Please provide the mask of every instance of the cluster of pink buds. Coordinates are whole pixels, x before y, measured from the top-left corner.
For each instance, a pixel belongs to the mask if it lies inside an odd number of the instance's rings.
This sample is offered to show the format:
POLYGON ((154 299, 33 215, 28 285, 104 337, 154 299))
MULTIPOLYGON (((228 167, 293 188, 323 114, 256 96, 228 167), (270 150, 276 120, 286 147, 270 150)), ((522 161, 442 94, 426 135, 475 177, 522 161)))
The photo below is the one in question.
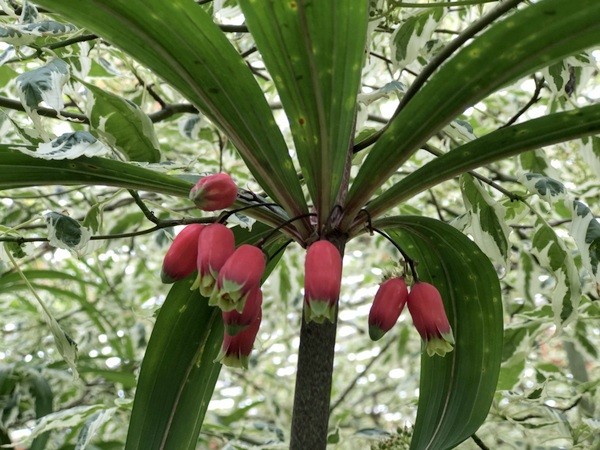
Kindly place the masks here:
MULTIPOLYGON (((233 232, 223 224, 215 223, 208 225, 194 224, 186 226, 175 238, 164 259, 161 279, 167 284, 187 277, 197 270, 197 278, 192 288, 199 288, 201 294, 208 299, 209 304, 220 308, 225 326, 223 345, 220 353, 216 360, 228 366, 245 368, 258 331, 262 315, 262 292, 260 288, 260 282, 266 268, 266 260, 263 251, 258 247, 246 244, 239 246, 236 250, 233 232)), ((202 178, 191 190, 190 195, 198 207, 206 211, 210 211, 227 208, 233 204, 237 195, 237 187, 227 174, 220 173, 202 178)))
POLYGON ((427 353, 431 356, 435 354, 442 356, 453 350, 454 339, 441 296, 436 287, 431 284, 423 282, 416 282, 411 288, 409 293, 404 278, 395 277, 388 279, 381 284, 375 296, 368 318, 369 334, 372 340, 378 340, 393 327, 406 303, 412 317, 414 325, 424 342, 427 353))

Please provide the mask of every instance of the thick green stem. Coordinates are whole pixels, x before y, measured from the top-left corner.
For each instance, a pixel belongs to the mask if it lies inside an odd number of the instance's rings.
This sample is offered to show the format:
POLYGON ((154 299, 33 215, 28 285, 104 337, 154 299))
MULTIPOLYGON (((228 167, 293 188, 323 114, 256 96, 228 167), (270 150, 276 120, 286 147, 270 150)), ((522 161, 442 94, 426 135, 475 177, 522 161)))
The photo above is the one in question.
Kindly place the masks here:
MULTIPOLYGON (((290 450, 325 450, 327 445, 327 436, 329 417, 334 355, 337 321, 337 308, 333 324, 327 321, 321 324, 313 322, 307 323, 302 319, 298 360, 298 367, 296 380, 291 432, 290 450)), ((329 236, 330 240, 343 254, 347 235, 329 236)))

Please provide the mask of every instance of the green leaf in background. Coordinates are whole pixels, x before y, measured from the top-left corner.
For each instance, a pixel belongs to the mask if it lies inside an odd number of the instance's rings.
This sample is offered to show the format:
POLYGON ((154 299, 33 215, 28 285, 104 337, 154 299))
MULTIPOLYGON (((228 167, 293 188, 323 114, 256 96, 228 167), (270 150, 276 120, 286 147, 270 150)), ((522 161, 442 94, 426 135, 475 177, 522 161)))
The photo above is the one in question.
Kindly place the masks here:
POLYGON ((504 219, 505 215, 505 209, 493 199, 479 180, 468 174, 463 174, 460 179, 460 184, 464 202, 468 212, 468 225, 464 232, 472 236, 474 240, 486 255, 494 262, 506 267, 508 255, 508 240, 510 231, 504 219))
POLYGON ((531 254, 536 257, 539 264, 553 275, 555 285, 550 299, 556 327, 558 331, 575 318, 581 297, 581 285, 579 275, 571 254, 565 247, 563 240, 558 237, 552 227, 539 218, 536 223, 532 243, 531 254))
POLYGON ((447 61, 440 68, 392 120, 389 126, 370 151, 352 185, 346 205, 347 220, 351 220, 381 185, 422 145, 439 130, 468 107, 506 84, 568 55, 600 43, 600 3, 595 0, 542 0, 534 4, 518 10, 505 19, 493 25, 447 61))
POLYGON ((350 149, 367 34, 368 0, 334 0, 314 2, 303 0, 292 2, 269 1, 267 6, 255 0, 244 0, 240 2, 250 31, 273 79, 288 117, 298 157, 308 188, 321 220, 326 220, 335 204, 350 149))
POLYGON ((91 84, 85 83, 86 88, 92 93, 93 99, 88 104, 90 123, 93 129, 97 133, 108 143, 119 151, 129 159, 134 161, 159 162, 160 158, 159 144, 150 118, 135 104, 126 100, 121 97, 107 92, 91 84))
POLYGON ((75 9, 71 0, 40 0, 36 3, 95 33, 128 53, 169 83, 196 106, 215 124, 222 129, 237 149, 251 172, 270 197, 282 205, 291 217, 307 214, 307 209, 300 183, 283 137, 275 121, 271 110, 260 88, 245 62, 206 12, 193 1, 131 0, 125 2, 118 0, 79 0, 75 9))
POLYGON ((595 105, 575 110, 553 114, 501 129, 458 147, 424 165, 407 176, 369 203, 366 208, 373 217, 380 215, 389 208, 439 183, 491 162, 539 147, 600 132, 600 105, 595 105))
POLYGON ((373 223, 376 227, 385 229, 396 243, 417 263, 417 271, 421 279, 435 285, 441 293, 456 342, 454 350, 443 357, 436 356, 430 357, 424 352, 421 357, 421 377, 418 409, 411 449, 445 449, 454 447, 474 433, 486 418, 496 389, 502 355, 503 321, 501 292, 497 275, 487 256, 467 237, 447 224, 424 217, 402 216, 382 219, 373 223))
MULTIPOLYGON (((35 399, 35 405, 36 419, 40 419, 44 416, 53 412, 53 393, 51 387, 46 379, 40 374, 32 371, 27 373, 27 380, 30 386, 30 391, 35 399)), ((42 450, 46 448, 46 445, 49 438, 49 431, 48 433, 44 433, 36 437, 31 444, 28 450, 42 450)))

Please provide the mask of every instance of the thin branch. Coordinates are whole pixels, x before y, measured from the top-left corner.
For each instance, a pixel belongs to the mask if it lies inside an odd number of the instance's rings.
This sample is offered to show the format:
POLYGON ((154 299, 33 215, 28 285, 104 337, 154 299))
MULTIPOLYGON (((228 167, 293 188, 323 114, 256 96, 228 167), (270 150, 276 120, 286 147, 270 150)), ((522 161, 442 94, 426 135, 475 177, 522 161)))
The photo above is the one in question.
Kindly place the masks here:
POLYGON ((435 71, 462 46, 479 32, 518 4, 525 0, 506 0, 478 20, 467 27, 456 38, 450 42, 434 57, 430 61, 424 68, 407 90, 391 119, 382 129, 355 145, 354 149, 354 153, 364 149, 376 142, 389 126, 392 121, 426 82, 435 71))
POLYGON ((490 450, 476 434, 474 433, 471 437, 472 439, 479 448, 483 450, 490 450))
POLYGON ((538 78, 534 76, 533 78, 535 82, 536 87, 534 92, 530 100, 505 124, 497 129, 501 129, 509 126, 516 122, 528 109, 540 100, 540 94, 543 87, 544 86, 544 82, 543 78, 538 78))
MULTIPOLYGON (((191 104, 169 104, 171 105, 166 105, 160 110, 154 113, 149 114, 148 116, 153 123, 159 122, 177 114, 186 113, 198 113, 197 108, 191 104)), ((84 124, 90 124, 89 118, 83 114, 75 113, 63 110, 59 112, 50 108, 41 107, 35 110, 41 116, 57 119, 67 118, 84 124)), ((0 96, 0 107, 6 108, 23 112, 27 112, 20 101, 0 96)))
MULTIPOLYGON (((523 197, 508 190, 504 188, 500 185, 489 178, 474 171, 468 171, 469 174, 495 189, 500 192, 506 196, 512 201, 524 201, 523 197)), ((436 149, 430 145, 426 144, 422 148, 428 152, 436 156, 442 156, 444 153, 436 149)))
POLYGON ((128 188, 128 191, 133 198, 135 202, 148 220, 155 224, 159 224, 160 220, 156 217, 152 211, 150 211, 136 191, 128 188))
MULTIPOLYGON (((190 218, 178 219, 162 220, 153 227, 146 229, 133 232, 115 234, 105 235, 99 235, 91 236, 89 240, 107 240, 134 237, 151 233, 161 229, 168 228, 180 225, 186 225, 198 223, 212 223, 216 220, 212 218, 190 218)), ((49 239, 44 237, 34 237, 2 236, 0 238, 0 242, 15 242, 20 245, 30 242, 49 242, 49 239)))

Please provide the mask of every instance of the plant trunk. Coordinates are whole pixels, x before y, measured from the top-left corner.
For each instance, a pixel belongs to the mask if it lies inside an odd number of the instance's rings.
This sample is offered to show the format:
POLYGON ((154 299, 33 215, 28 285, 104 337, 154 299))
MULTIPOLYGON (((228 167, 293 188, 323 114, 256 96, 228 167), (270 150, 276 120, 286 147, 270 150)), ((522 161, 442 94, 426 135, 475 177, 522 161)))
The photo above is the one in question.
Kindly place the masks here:
MULTIPOLYGON (((337 321, 337 307, 333 324, 327 321, 321 324, 313 322, 307 323, 302 319, 295 391, 292 420, 290 450, 325 450, 327 445, 329 415, 337 321)), ((347 235, 336 235, 328 238, 343 254, 347 235)))

